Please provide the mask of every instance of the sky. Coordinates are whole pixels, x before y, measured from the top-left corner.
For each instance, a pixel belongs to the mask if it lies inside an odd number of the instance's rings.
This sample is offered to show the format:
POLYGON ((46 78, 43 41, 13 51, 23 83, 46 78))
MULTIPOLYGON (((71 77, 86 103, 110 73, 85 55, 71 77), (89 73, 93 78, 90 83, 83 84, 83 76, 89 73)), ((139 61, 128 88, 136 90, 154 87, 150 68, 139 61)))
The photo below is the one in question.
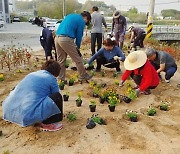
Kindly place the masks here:
MULTIPOLYGON (((96 0, 99 1, 104 1, 107 5, 111 5, 112 4, 119 10, 125 11, 132 7, 136 7, 137 8, 139 12, 148 12, 149 10, 149 5, 148 7, 150 0, 96 0)), ((154 12, 158 14, 160 14, 161 10, 168 9, 175 9, 180 11, 180 0, 155 0, 155 4, 156 3, 154 12), (166 4, 161 4, 161 3, 165 3, 166 4)), ((81 3, 85 3, 87 1, 85 0, 77 0, 81 3)))

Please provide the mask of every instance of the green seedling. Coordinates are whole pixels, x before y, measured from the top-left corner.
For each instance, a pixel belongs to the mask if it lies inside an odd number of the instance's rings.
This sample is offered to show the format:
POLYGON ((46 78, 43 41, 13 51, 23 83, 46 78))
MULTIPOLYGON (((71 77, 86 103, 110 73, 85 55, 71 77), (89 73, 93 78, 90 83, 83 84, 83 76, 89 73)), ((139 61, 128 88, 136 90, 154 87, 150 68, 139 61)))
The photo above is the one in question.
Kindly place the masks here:
POLYGON ((70 122, 72 122, 76 120, 77 118, 76 114, 72 112, 71 112, 69 113, 68 113, 67 117, 70 122))

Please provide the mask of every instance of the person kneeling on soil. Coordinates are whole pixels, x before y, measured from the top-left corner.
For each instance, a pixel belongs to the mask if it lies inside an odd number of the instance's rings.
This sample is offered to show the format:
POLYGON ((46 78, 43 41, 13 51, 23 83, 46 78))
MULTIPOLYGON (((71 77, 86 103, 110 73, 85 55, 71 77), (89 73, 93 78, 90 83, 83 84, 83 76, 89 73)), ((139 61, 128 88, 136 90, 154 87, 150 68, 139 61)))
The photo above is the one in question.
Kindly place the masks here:
POLYGON ((118 61, 124 61, 125 59, 125 57, 121 50, 117 45, 117 43, 114 38, 107 38, 103 43, 103 47, 95 54, 91 57, 87 64, 85 64, 85 68, 88 68, 91 63, 96 59, 97 59, 97 66, 95 71, 98 72, 101 70, 101 66, 102 64, 106 67, 112 68, 116 68, 116 70, 119 74, 121 71, 120 66, 120 62, 118 61))
POLYGON ((177 70, 177 66, 174 59, 169 53, 162 51, 157 51, 152 48, 147 48, 145 51, 148 58, 151 62, 151 63, 157 71, 157 72, 159 75, 161 79, 160 72, 164 71, 165 73, 165 82, 169 83, 170 82, 170 78, 174 75, 177 70))
POLYGON ((8 97, 4 100, 2 105, 3 109, 3 119, 20 125, 24 127, 32 125, 39 123, 41 130, 50 131, 54 131, 58 130, 62 128, 62 124, 57 122, 62 121, 63 117, 63 103, 61 94, 59 93, 59 89, 57 81, 55 77, 59 76, 60 70, 60 65, 55 60, 50 60, 45 62, 42 67, 39 71, 28 74, 10 93, 8 97))
POLYGON ((140 51, 133 52, 128 55, 125 60, 124 65, 124 66, 126 70, 124 74, 122 76, 121 81, 119 86, 121 87, 129 76, 134 80, 137 85, 136 90, 136 94, 138 95, 141 93, 148 94, 146 95, 150 94, 150 89, 155 89, 159 83, 159 79, 158 74, 152 65, 147 59, 146 53, 144 51, 138 50, 140 51))

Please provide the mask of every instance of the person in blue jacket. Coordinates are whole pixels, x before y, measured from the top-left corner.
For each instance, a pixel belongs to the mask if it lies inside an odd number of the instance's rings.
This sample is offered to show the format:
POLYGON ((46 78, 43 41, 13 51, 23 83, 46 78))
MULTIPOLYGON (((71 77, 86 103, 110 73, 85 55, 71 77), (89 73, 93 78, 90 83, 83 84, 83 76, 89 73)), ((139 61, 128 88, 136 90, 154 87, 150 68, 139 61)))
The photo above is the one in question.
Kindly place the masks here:
POLYGON ((58 130, 62 128, 62 124, 57 123, 63 119, 63 103, 61 94, 59 93, 59 89, 58 84, 56 78, 59 74, 60 70, 60 66, 57 62, 53 60, 49 60, 44 63, 40 71, 30 73, 23 79, 17 85, 10 93, 7 97, 3 102, 2 106, 3 110, 3 119, 20 125, 24 127, 36 124, 38 123, 41 129, 47 131, 54 131, 58 130))
POLYGON ((54 31, 47 28, 44 28, 41 33, 40 37, 40 41, 41 45, 43 48, 45 52, 46 60, 48 60, 53 59, 52 52, 53 48, 55 51, 55 60, 57 60, 57 58, 55 46, 54 40, 55 36, 55 32, 54 31))
POLYGON ((90 58, 87 64, 85 64, 85 68, 88 68, 91 63, 96 59, 97 61, 97 66, 95 71, 97 72, 101 71, 101 65, 105 65, 103 66, 111 68, 116 68, 116 70, 119 74, 121 71, 120 66, 120 62, 118 61, 124 61, 125 59, 125 58, 124 54, 123 54, 121 49, 117 46, 117 42, 116 42, 114 37, 112 38, 107 38, 103 43, 103 47, 96 53, 90 58))
POLYGON ((80 48, 81 43, 83 34, 84 28, 86 24, 88 25, 91 20, 91 15, 89 12, 85 11, 84 11, 80 14, 70 14, 65 17, 59 26, 56 32, 55 44, 58 58, 58 61, 61 67, 61 70, 58 78, 65 81, 65 72, 66 70, 65 65, 67 56, 68 54, 75 63, 77 68, 77 69, 79 73, 79 80, 88 80, 92 78, 86 71, 84 67, 83 62, 82 56, 79 50, 80 48))

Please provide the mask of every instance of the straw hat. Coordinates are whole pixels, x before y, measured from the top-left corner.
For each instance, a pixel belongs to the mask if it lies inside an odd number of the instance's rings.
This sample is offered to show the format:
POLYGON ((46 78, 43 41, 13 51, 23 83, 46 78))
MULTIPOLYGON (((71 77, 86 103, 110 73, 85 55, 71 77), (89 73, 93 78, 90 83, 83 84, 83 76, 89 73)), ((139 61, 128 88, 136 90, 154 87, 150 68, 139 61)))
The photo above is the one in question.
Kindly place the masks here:
POLYGON ((120 15, 120 11, 115 11, 113 15, 113 18, 119 18, 121 14, 120 15))
POLYGON ((138 68, 139 68, 145 64, 147 60, 147 56, 145 52, 141 50, 137 50, 139 51, 135 51, 129 54, 126 58, 124 62, 124 66, 126 70, 134 70, 138 68))

